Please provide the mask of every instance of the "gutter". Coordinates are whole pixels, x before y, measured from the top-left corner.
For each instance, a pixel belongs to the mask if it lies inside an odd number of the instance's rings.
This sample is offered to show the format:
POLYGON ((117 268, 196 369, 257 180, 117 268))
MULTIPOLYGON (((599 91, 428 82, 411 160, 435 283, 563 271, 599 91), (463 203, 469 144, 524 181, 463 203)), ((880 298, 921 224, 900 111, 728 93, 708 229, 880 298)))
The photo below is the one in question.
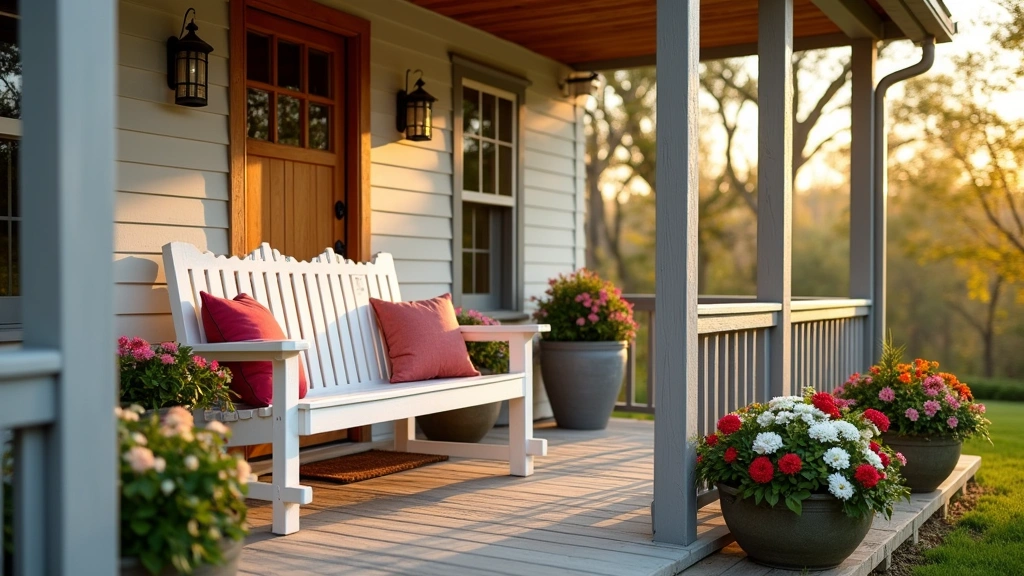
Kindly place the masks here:
POLYGON ((888 154, 887 143, 885 98, 888 89, 898 83, 922 74, 931 69, 934 63, 935 41, 934 36, 928 36, 921 42, 922 52, 921 60, 916 64, 888 75, 879 82, 875 90, 874 99, 874 211, 874 251, 875 273, 872 302, 873 306, 872 314, 874 329, 874 359, 880 358, 882 342, 885 337, 886 297, 887 201, 888 190, 887 167, 888 154))

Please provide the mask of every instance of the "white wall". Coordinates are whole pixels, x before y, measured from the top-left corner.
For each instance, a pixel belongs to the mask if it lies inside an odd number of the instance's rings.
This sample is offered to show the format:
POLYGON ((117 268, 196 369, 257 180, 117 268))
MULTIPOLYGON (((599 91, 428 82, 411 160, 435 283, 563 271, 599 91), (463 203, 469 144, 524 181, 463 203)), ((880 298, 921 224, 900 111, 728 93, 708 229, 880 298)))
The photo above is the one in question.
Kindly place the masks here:
MULTIPOLYGON (((584 265, 584 167, 581 110, 563 97, 557 83, 569 71, 556 62, 401 0, 322 0, 325 4, 371 21, 371 250, 393 252, 405 299, 428 298, 452 289, 452 97, 450 53, 457 53, 530 80, 523 120, 525 131, 525 297, 542 293, 548 277, 584 265), (428 90, 436 97, 433 141, 420 143, 402 141, 394 128, 394 100, 407 68, 422 69, 428 90)), ((222 0, 121 0, 119 59, 119 169, 115 232, 118 331, 157 340, 173 338, 159 252, 163 243, 181 239, 221 254, 229 250, 228 60, 229 5, 222 0), (179 30, 186 7, 196 6, 200 36, 214 46, 210 74, 210 106, 198 110, 175 106, 165 82, 165 39, 179 30)))

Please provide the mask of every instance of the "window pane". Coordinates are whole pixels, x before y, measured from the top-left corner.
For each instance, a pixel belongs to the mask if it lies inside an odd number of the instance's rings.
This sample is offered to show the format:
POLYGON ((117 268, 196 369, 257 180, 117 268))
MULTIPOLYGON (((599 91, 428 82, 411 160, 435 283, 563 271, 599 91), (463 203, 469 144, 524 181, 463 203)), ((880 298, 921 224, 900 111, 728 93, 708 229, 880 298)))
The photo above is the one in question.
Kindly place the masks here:
POLYGON ((321 51, 310 49, 308 52, 308 89, 309 93, 326 97, 331 97, 330 82, 331 78, 330 69, 330 55, 321 51))
POLYGON ((480 172, 479 147, 480 141, 472 137, 466 137, 463 141, 463 189, 467 191, 480 191, 479 176, 480 172))
POLYGON ((302 101, 296 98, 278 94, 277 99, 277 143, 295 146, 301 146, 301 127, 300 114, 302 101))
POLYGON ((473 229, 475 214, 474 204, 464 203, 463 208, 462 239, 462 245, 464 249, 470 249, 474 247, 473 242, 473 229))
POLYGON ((498 98, 499 112, 498 116, 499 140, 506 142, 512 142, 513 128, 512 103, 509 99, 498 98))
POLYGON ((482 192, 494 194, 496 192, 495 188, 496 176, 496 146, 493 142, 481 141, 482 151, 482 192))
POLYGON ((10 140, 0 140, 0 217, 6 217, 12 215, 12 203, 14 200, 12 190, 17 190, 11 186, 11 180, 13 176, 12 163, 17 160, 13 157, 14 147, 16 141, 10 140))
POLYGON ((473 254, 470 252, 464 252, 463 254, 462 289, 464 294, 471 294, 475 293, 473 283, 474 276, 473 271, 473 254))
POLYGON ((495 96, 490 94, 484 93, 482 96, 482 128, 483 136, 491 138, 495 138, 496 112, 496 107, 495 96))
MULTIPOLYGON (((20 50, 18 46, 18 19, 13 16, 5 15, 0 17, 0 81, 0 116, 11 118, 20 118, 20 105, 22 86, 22 66, 20 58, 20 50)), ((5 9, 4 12, 18 12, 13 6, 9 9, 5 9)))
POLYGON ((20 268, 19 263, 20 259, 19 250, 19 233, 20 221, 12 221, 11 226, 12 233, 11 240, 11 294, 13 296, 20 296, 20 268))
POLYGON ((477 205, 475 209, 475 221, 474 248, 478 250, 490 250, 491 228, 491 209, 482 205, 477 205))
POLYGON ((464 134, 479 134, 480 128, 479 110, 478 105, 479 95, 478 91, 463 86, 463 128, 464 134))
POLYGON ((498 145, 499 157, 498 171, 499 173, 499 185, 498 194, 505 196, 512 196, 513 192, 512 188, 513 174, 512 150, 511 146, 498 145))
POLYGON ((250 88, 247 95, 247 134, 249 138, 257 139, 267 141, 270 137, 269 131, 270 101, 270 96, 267 92, 250 88))
POLYGON ((296 44, 284 41, 278 41, 277 62, 277 85, 286 88, 294 90, 301 90, 301 73, 302 69, 301 56, 301 46, 296 44))
POLYGON ((474 283, 475 293, 482 294, 491 292, 490 283, 490 255, 487 253, 477 253, 475 256, 474 283))
POLYGON ((315 104, 311 103, 309 107, 309 147, 314 149, 325 150, 329 150, 330 146, 330 107, 325 105, 315 104))
POLYGON ((247 78, 254 81, 266 83, 270 84, 270 38, 253 32, 247 32, 247 49, 246 58, 247 78))
POLYGON ((11 236, 11 222, 7 220, 0 220, 0 296, 12 296, 12 281, 11 250, 13 247, 11 236))

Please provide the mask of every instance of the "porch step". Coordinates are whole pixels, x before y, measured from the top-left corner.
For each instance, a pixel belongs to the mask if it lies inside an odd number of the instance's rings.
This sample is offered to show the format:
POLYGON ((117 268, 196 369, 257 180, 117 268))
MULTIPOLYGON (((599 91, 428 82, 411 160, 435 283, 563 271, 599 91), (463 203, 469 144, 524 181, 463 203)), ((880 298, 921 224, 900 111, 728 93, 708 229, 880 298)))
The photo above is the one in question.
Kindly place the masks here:
MULTIPOLYGON (((916 543, 918 530, 935 513, 945 514, 950 500, 965 487, 966 483, 974 476, 981 464, 980 456, 962 455, 955 470, 936 491, 925 494, 913 494, 909 503, 904 501, 896 505, 891 521, 876 516, 871 530, 859 548, 841 565, 835 569, 814 573, 823 576, 866 576, 878 566, 887 567, 893 552, 909 538, 916 543)), ((789 576, 802 572, 768 568, 751 561, 736 544, 731 544, 717 553, 707 557, 682 572, 683 576, 789 576)), ((705 507, 706 510, 719 507, 717 503, 705 507)))

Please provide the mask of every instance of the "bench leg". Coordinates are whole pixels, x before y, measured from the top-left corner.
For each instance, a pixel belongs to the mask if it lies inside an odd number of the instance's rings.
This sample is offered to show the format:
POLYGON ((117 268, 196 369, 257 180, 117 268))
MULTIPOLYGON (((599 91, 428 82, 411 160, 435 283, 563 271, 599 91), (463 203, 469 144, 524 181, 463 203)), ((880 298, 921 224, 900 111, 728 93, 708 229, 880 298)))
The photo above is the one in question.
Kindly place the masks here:
POLYGON ((532 398, 518 397, 509 400, 509 452, 510 474, 514 476, 529 476, 533 474, 533 456, 527 453, 527 444, 533 435, 533 411, 532 398))
POLYGON ((415 418, 407 418, 394 421, 394 450, 398 452, 409 452, 409 440, 415 440, 415 418))
POLYGON ((274 420, 273 441, 273 512, 272 533, 280 535, 292 534, 299 530, 300 505, 296 502, 289 502, 286 496, 286 487, 299 487, 299 468, 298 397, 287 393, 283 383, 289 379, 298 380, 298 357, 293 357, 286 360, 273 362, 274 396, 273 416, 274 420))

